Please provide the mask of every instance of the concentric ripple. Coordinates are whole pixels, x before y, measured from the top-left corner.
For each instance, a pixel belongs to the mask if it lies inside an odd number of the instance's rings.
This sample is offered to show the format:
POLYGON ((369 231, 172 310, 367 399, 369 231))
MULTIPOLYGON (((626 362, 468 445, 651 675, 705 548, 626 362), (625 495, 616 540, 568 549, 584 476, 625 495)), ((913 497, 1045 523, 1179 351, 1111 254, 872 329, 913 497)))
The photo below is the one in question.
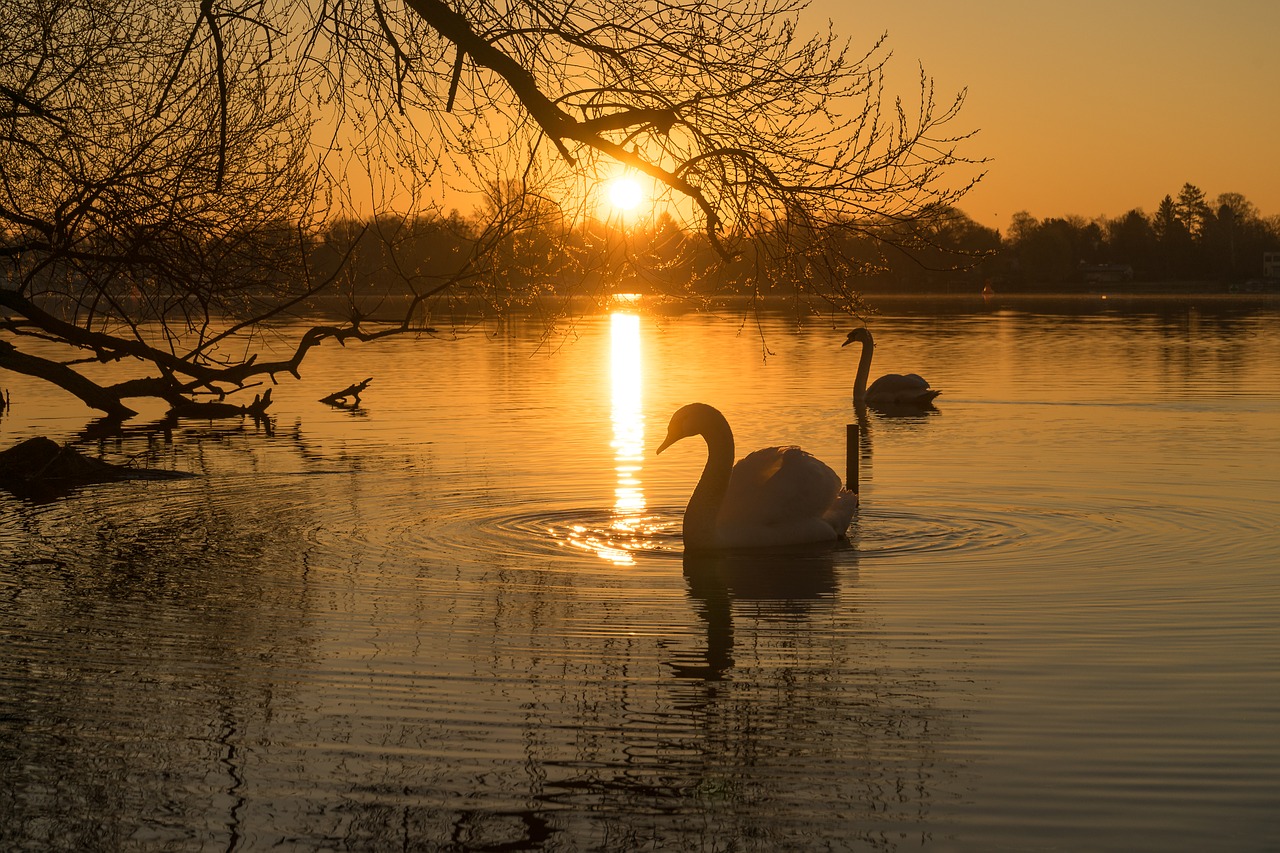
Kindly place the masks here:
POLYGON ((561 553, 567 546, 619 564, 631 564, 639 554, 678 554, 682 546, 680 535, 681 518, 667 513, 650 513, 625 516, 594 508, 576 508, 542 513, 529 513, 490 519, 490 529, 501 539, 511 543, 518 542, 540 553, 561 553))
MULTIPOLYGON (((228 475, 82 491, 73 502, 30 509, 27 532, 10 526, 0 536, 45 544, 21 549, 29 559, 69 557, 85 544, 76 533, 90 517, 114 531, 113 537, 128 541, 217 540, 223 549, 234 539, 249 554, 264 540, 287 534, 336 552, 371 551, 418 565, 437 561, 521 564, 533 558, 544 570, 564 559, 564 569, 573 570, 584 558, 619 565, 680 557, 684 549, 681 535, 682 505, 650 505, 638 511, 621 512, 580 492, 537 507, 504 493, 473 488, 444 489, 410 472, 380 474, 375 481, 365 473, 336 471, 292 472, 256 476, 228 475), (224 530, 227 518, 240 518, 235 536, 224 530), (135 515, 140 500, 153 509, 142 519, 135 515), (44 534, 30 539, 33 528, 44 534)), ((1226 506, 1221 496, 1180 497, 1166 501, 1150 496, 1118 495, 1088 505, 1068 495, 1056 504, 978 504, 929 500, 906 504, 866 501, 850 526, 849 539, 858 560, 904 560, 936 555, 967 559, 1027 561, 1042 556, 1060 567, 1096 560, 1102 551, 1116 567, 1178 557, 1187 537, 1215 541, 1216 558, 1249 561, 1275 545, 1275 503, 1226 506)))
POLYGON ((405 531, 403 545, 425 552, 469 554, 474 558, 539 558, 594 557, 619 565, 631 565, 644 556, 668 557, 678 556, 682 549, 680 533, 681 520, 678 514, 659 512, 621 516, 610 510, 597 507, 553 507, 542 511, 510 513, 510 508, 488 507, 483 509, 458 507, 448 518, 426 522, 405 531))
POLYGON ((1028 532, 1021 519, 1012 515, 989 515, 982 518, 968 513, 962 508, 915 507, 908 509, 863 508, 855 518, 849 532, 851 542, 860 555, 875 558, 889 558, 911 554, 963 552, 1007 546, 1026 537, 1028 532))

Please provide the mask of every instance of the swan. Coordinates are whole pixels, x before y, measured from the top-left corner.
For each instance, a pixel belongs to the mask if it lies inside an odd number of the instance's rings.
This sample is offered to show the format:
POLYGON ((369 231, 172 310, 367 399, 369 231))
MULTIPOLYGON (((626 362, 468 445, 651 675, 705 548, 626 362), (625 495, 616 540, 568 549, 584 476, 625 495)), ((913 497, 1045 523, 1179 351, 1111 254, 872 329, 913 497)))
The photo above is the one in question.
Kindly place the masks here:
POLYGON ((927 406, 940 394, 939 390, 931 389, 927 381, 917 374, 887 374, 879 378, 868 389, 867 384, 874 347, 874 342, 870 332, 865 328, 857 328, 850 332, 842 347, 860 341, 862 348, 854 388, 854 404, 887 404, 903 406, 927 406))
POLYGON ((706 404, 692 403, 677 410, 671 417, 666 437, 656 452, 660 453, 681 439, 701 434, 708 447, 708 459, 683 516, 683 533, 686 550, 789 546, 833 541, 845 535, 859 500, 856 493, 843 489, 840 477, 827 465, 796 446, 770 447, 755 451, 734 464, 734 439, 728 422, 718 410, 706 404))

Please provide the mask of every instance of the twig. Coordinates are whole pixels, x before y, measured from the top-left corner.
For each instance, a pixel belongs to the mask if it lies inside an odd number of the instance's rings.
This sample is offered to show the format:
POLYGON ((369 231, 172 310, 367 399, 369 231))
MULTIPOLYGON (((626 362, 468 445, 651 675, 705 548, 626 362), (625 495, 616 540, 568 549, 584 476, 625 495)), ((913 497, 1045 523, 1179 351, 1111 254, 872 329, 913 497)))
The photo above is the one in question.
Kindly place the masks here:
POLYGON ((358 407, 360 402, 360 393, 371 383, 371 377, 357 383, 353 384, 342 390, 321 398, 320 402, 340 408, 354 409, 358 407))

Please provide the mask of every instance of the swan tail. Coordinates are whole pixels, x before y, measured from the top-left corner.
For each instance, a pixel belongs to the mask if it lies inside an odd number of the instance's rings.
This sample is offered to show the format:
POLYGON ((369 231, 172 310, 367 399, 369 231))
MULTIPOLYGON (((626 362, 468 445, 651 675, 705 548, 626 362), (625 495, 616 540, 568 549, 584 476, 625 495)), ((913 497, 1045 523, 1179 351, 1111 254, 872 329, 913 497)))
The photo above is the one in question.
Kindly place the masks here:
POLYGON ((835 500, 823 516, 823 520, 827 522, 835 532, 837 538, 845 538, 850 525, 859 505, 859 497, 858 493, 843 488, 837 495, 835 500))

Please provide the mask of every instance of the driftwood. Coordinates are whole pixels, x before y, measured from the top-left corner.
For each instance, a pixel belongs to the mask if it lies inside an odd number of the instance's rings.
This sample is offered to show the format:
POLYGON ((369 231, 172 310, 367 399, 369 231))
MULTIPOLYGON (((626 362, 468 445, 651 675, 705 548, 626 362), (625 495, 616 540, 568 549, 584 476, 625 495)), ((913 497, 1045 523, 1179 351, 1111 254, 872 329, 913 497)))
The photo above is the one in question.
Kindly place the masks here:
POLYGON ((221 402, 189 401, 181 401, 172 405, 168 415, 175 418, 212 419, 249 416, 258 419, 265 418, 265 411, 271 402, 271 390, 267 389, 263 395, 255 396, 253 402, 247 405, 238 405, 221 402))
POLYGON ((0 452, 0 486, 20 496, 50 499, 65 493, 78 486, 94 483, 134 480, 164 480, 191 477, 188 473, 113 464, 84 455, 72 447, 60 445, 46 437, 34 437, 0 452))
POLYGON ((328 404, 335 407, 353 409, 358 407, 360 403, 360 394, 372 381, 371 377, 320 399, 320 402, 328 404))

